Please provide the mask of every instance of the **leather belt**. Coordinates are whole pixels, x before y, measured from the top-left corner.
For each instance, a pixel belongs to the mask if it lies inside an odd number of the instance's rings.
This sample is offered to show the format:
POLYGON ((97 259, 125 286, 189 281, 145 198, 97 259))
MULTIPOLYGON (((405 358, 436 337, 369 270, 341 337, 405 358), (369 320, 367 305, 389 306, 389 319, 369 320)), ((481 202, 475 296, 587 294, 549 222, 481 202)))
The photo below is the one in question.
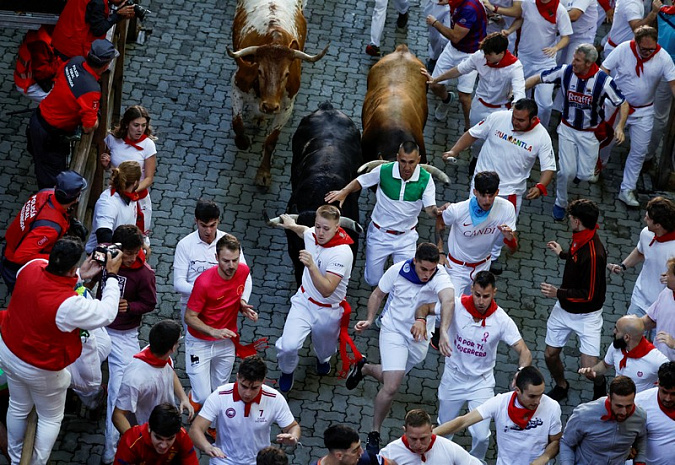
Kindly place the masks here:
MULTIPOLYGON (((408 231, 398 231, 394 230, 384 229, 379 225, 373 221, 372 223, 374 227, 388 234, 395 235, 401 235, 406 233, 408 231)), ((410 230, 414 230, 415 226, 410 229, 410 230)))
POLYGON ((474 268, 478 266, 487 262, 491 257, 491 255, 480 261, 472 263, 468 262, 460 261, 453 257, 448 253, 447 256, 449 260, 455 263, 460 265, 469 267, 474 268))
MULTIPOLYGON (((318 306, 326 308, 331 308, 335 306, 332 304, 323 303, 316 300, 311 297, 307 296, 308 300, 318 306)), ((306 292, 303 285, 300 288, 303 294, 306 292)))

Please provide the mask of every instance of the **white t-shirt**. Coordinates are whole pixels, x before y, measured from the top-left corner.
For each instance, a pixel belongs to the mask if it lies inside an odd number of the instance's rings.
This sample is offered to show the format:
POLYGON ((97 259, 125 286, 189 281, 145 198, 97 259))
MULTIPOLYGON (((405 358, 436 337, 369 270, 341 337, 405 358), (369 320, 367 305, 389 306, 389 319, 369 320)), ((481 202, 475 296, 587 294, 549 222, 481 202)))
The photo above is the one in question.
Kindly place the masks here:
POLYGON ((141 151, 132 146, 127 144, 123 139, 119 139, 108 133, 104 141, 111 155, 111 166, 115 168, 125 161, 135 161, 139 163, 142 172, 141 179, 145 179, 145 160, 156 155, 157 151, 154 141, 148 138, 134 144, 142 148, 141 151))
POLYGON ((555 157, 550 136, 543 124, 538 124, 529 131, 514 131, 512 123, 512 110, 502 110, 490 114, 486 119, 469 129, 469 133, 472 137, 485 140, 479 156, 475 172, 496 171, 500 178, 499 195, 506 196, 514 194, 523 195, 527 190, 527 182, 532 168, 538 157, 542 171, 550 170, 556 171, 555 157))
MULTIPOLYGON (((634 107, 640 107, 653 103, 657 87, 662 78, 669 82, 675 80, 675 66, 672 59, 666 50, 662 49, 650 59, 643 63, 643 70, 638 78, 636 70, 637 59, 630 46, 630 42, 624 42, 616 47, 604 61, 602 65, 605 69, 609 70, 617 85, 630 105, 634 107)), ((645 108, 637 108, 632 116, 637 117, 653 113, 653 105, 645 108)))
POLYGON ((550 22, 542 17, 537 8, 535 0, 524 0, 521 5, 522 11, 523 24, 521 28, 521 39, 519 45, 518 54, 519 58, 523 63, 526 69, 526 78, 529 77, 527 64, 550 65, 551 67, 555 65, 555 57, 549 57, 544 54, 542 49, 548 47, 553 47, 558 41, 557 35, 564 36, 571 36, 573 32, 571 21, 563 3, 560 3, 556 11, 556 20, 555 24, 550 22))
MULTIPOLYGON (((179 241, 176 247, 173 264, 173 276, 174 290, 181 294, 181 306, 185 308, 193 288, 195 280, 204 271, 217 265, 216 252, 216 245, 218 241, 226 233, 218 229, 215 238, 210 245, 200 239, 198 231, 194 231, 179 241)), ((242 296, 248 302, 252 291, 252 280, 250 272, 246 280, 244 292, 242 296)), ((241 251, 240 258, 240 263, 247 264, 243 251, 241 251)))
POLYGON ((401 269, 406 265, 406 260, 392 265, 379 281, 378 286, 381 291, 389 295, 381 319, 382 328, 398 332, 412 341, 413 337, 410 331, 415 321, 415 311, 422 304, 438 301, 438 293, 445 289, 454 289, 450 279, 442 265, 437 265, 437 271, 433 278, 423 285, 413 283, 400 274, 401 269))
POLYGON ((582 11, 581 16, 575 21, 571 23, 574 37, 585 37, 590 33, 594 33, 597 27, 598 11, 599 6, 596 0, 567 0, 567 8, 568 14, 573 8, 582 11))
POLYGON ((265 385, 262 386, 262 394, 260 403, 251 403, 249 415, 245 417, 245 403, 241 400, 235 402, 233 398, 235 383, 228 383, 217 388, 207 399, 198 415, 211 422, 216 422, 217 436, 215 445, 228 456, 224 459, 211 458, 210 463, 216 465, 255 465, 257 452, 270 445, 271 424, 275 423, 282 429, 291 425, 295 420, 286 400, 278 391, 265 385))
POLYGON ((621 370, 620 363, 624 356, 619 348, 617 349, 610 345, 604 359, 605 365, 614 366, 617 375, 623 375, 631 378, 634 382, 638 393, 651 388, 655 385, 658 380, 657 372, 660 366, 664 363, 668 362, 668 358, 657 349, 652 350, 642 358, 627 358, 625 367, 621 370))
POLYGON ((136 225, 137 213, 137 201, 125 202, 116 191, 115 195, 111 195, 111 189, 109 188, 102 192, 95 205, 91 232, 85 248, 86 253, 90 254, 98 244, 96 235, 96 231, 101 228, 107 228, 114 232, 118 226, 128 224, 136 225))
POLYGON ((480 461, 471 455, 459 445, 441 436, 434 435, 435 439, 430 450, 424 454, 425 460, 422 460, 422 455, 414 453, 408 449, 401 439, 397 439, 389 444, 380 451, 380 455, 386 458, 394 461, 399 465, 481 465, 480 461))
POLYGON ((371 216, 372 220, 384 229, 388 229, 403 232, 410 230, 417 224, 419 214, 423 208, 435 205, 435 184, 431 176, 422 195, 422 200, 410 201, 403 200, 406 184, 419 180, 421 167, 417 166, 411 177, 408 181, 401 180, 398 163, 395 161, 392 171, 392 177, 401 181, 401 186, 399 198, 395 200, 388 197, 379 185, 381 166, 377 167, 370 172, 360 175, 357 179, 363 188, 378 185, 376 192, 376 203, 371 216))
POLYGON ((513 102, 525 97, 525 85, 522 62, 518 61, 508 66, 500 68, 492 67, 488 66, 483 50, 479 50, 470 55, 457 66, 458 70, 462 75, 467 74, 473 71, 477 71, 480 78, 475 93, 475 98, 479 98, 492 105, 504 105, 509 101, 509 97, 513 94, 513 102))
POLYGON ((651 232, 646 227, 642 229, 637 246, 638 251, 644 255, 644 261, 642 267, 635 284, 631 298, 631 302, 644 310, 651 306, 665 286, 660 282, 661 274, 667 272, 667 262, 670 258, 675 257, 675 240, 663 242, 658 242, 654 240, 655 234, 651 232))
MULTIPOLYGON (((496 363, 497 350, 499 342, 502 341, 510 347, 520 341, 522 337, 516 324, 501 307, 485 320, 485 326, 482 325, 483 319, 475 323, 474 319, 461 303, 461 296, 455 299, 455 307, 454 316, 450 326, 449 335, 452 351, 451 356, 445 358, 445 372, 456 371, 468 377, 492 376, 492 372, 496 363)), ((443 396, 441 391, 439 397, 443 396)))
POLYGON ((658 386, 645 391, 639 392, 636 396, 635 401, 647 414, 646 426, 647 436, 646 463, 650 465, 672 465, 675 455, 675 441, 674 437, 675 429, 675 420, 671 419, 663 412, 658 404, 658 386))
POLYGON ((161 403, 167 402, 175 405, 174 383, 174 371, 169 363, 161 368, 153 367, 138 358, 134 358, 125 369, 115 407, 134 413, 138 424, 142 424, 148 421, 151 413, 155 406, 161 403))
POLYGON ((628 22, 638 20, 642 20, 645 15, 643 0, 616 0, 614 11, 614 16, 608 37, 614 44, 618 45, 624 42, 634 39, 634 33, 628 22))
MULTIPOLYGON (((515 231, 516 221, 515 207, 507 200, 497 196, 487 218, 477 226, 473 225, 469 209, 469 200, 452 204, 443 212, 442 216, 445 223, 450 229, 448 240, 448 253, 457 260, 470 263, 475 263, 483 260, 490 255, 493 244, 499 241, 503 241, 503 235, 497 226, 505 224, 515 231)), ((449 266, 455 266, 450 261, 449 266)))
POLYGON ((319 302, 329 304, 339 304, 345 298, 348 284, 350 278, 353 260, 353 255, 350 247, 345 244, 327 248, 321 246, 316 243, 314 236, 315 228, 313 227, 305 231, 304 236, 305 250, 310 253, 321 274, 331 273, 341 277, 340 282, 330 297, 323 297, 313 284, 308 267, 305 267, 302 277, 302 285, 307 296, 319 302))
MULTIPOLYGON (((497 441, 498 455, 496 465, 529 465, 535 459, 543 454, 549 442, 549 437, 559 434, 562 430, 560 404, 546 395, 542 396, 539 406, 524 430, 519 427, 508 416, 508 406, 512 398, 513 392, 499 394, 481 405, 476 409, 483 419, 492 418, 495 422, 495 428, 497 435, 497 441)), ((516 398, 516 406, 522 407, 516 398)))
MULTIPOLYGON (((656 333, 663 331, 675 338, 675 298, 672 290, 665 288, 658 296, 656 300, 647 310, 647 314, 652 320, 656 322, 656 333)), ((675 361, 675 349, 670 349, 665 343, 656 341, 653 344, 671 361, 675 361)))

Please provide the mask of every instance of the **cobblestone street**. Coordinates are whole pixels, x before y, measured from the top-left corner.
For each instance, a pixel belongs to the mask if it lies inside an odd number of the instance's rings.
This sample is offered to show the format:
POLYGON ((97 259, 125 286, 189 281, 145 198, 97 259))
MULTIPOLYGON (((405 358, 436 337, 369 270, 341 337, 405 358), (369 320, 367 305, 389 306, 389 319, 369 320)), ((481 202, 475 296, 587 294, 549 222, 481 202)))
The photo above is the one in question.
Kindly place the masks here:
MULTIPOLYGON (((151 266, 157 271, 158 311, 145 316, 140 338, 146 342, 150 325, 164 318, 179 319, 179 295, 173 291, 172 260, 176 243, 194 229, 194 206, 199 197, 213 198, 224 210, 220 228, 240 238, 255 282, 251 302, 261 316, 257 323, 243 322, 242 342, 268 336, 270 347, 265 351, 271 384, 279 377, 273 344, 280 335, 296 287, 283 231, 265 226, 263 209, 272 215, 283 212, 290 195, 291 138, 301 118, 328 100, 361 127, 361 112, 368 70, 377 61, 363 53, 369 37, 373 2, 309 0, 305 12, 309 24, 305 52, 315 55, 330 41, 329 53, 317 63, 303 63, 302 83, 291 119, 282 132, 272 160, 272 182, 269 191, 262 192, 252 184, 262 153, 263 132, 256 134, 250 151, 239 151, 234 144, 229 93, 235 64, 224 49, 231 46, 231 28, 235 7, 234 0, 144 2, 152 11, 144 26, 153 30, 143 45, 131 44, 128 49, 122 110, 134 103, 148 108, 157 137, 157 173, 152 187, 153 223, 151 266)), ((546 320, 555 300, 543 297, 538 286, 543 280, 559 286, 564 263, 545 250, 545 241, 558 240, 566 249, 572 236, 567 224, 552 221, 553 194, 540 200, 524 201, 518 224, 520 250, 511 257, 501 256, 505 271, 498 279, 497 301, 517 323, 537 365, 551 383, 543 359, 546 320)), ((369 378, 352 392, 335 375, 339 368, 334 358, 332 375, 320 379, 315 373, 315 359, 307 342, 288 401, 303 431, 302 445, 288 450, 292 464, 308 464, 324 454, 322 435, 328 425, 341 421, 359 430, 364 441, 371 426, 374 398, 379 385, 369 378)), ((30 106, 15 90, 12 78, 16 51, 25 31, 7 29, 0 31, 2 57, 0 99, 0 226, 2 232, 36 188, 31 157, 25 149, 25 130, 30 114, 7 115, 30 106)), ((570 198, 588 197, 601 204, 600 235, 606 246, 609 262, 618 262, 636 246, 645 208, 629 210, 616 197, 621 177, 620 156, 615 154, 605 175, 598 184, 570 185, 570 198)), ((432 118, 436 99, 431 95, 425 135, 429 163, 444 169, 452 181, 446 186, 437 185, 437 204, 466 200, 468 193, 468 153, 463 153, 458 164, 445 166, 440 155, 460 137, 464 122, 455 103, 450 120, 442 124, 432 118)), ((381 432, 384 443, 399 438, 406 410, 423 407, 435 418, 437 411, 437 388, 443 368, 442 356, 431 348, 426 361, 410 373, 381 432)), ((50 463, 99 465, 103 448, 103 422, 67 416, 50 463)), ((408 30, 395 31, 396 12, 390 4, 382 48, 387 54, 404 42, 422 61, 426 61, 426 26, 419 1, 412 1, 408 30)), ((626 312, 637 270, 632 268, 623 276, 608 276, 602 355, 611 339, 614 322, 626 312)), ((575 341, 563 351, 567 378, 572 386, 569 397, 562 405, 565 419, 577 404, 590 400, 593 386, 576 372, 579 353, 575 341)), ((366 317, 366 305, 371 289, 363 280, 364 250, 361 246, 347 294, 353 309, 352 323, 366 317)), ((502 346, 496 370, 497 392, 507 391, 518 361, 515 355, 502 346)), ((379 360, 376 328, 353 338, 368 360, 379 360)), ((376 197, 370 192, 360 195, 361 223, 365 228, 376 197)), ((433 221, 421 215, 419 231, 421 240, 433 240, 433 221)), ((175 357, 178 374, 187 390, 190 386, 184 371, 183 346, 175 357)), ((471 444, 467 433, 455 439, 464 446, 471 444)), ((495 454, 493 439, 487 460, 494 464, 495 454)), ((651 196, 644 192, 638 197, 643 207, 651 196)), ((651 187, 647 179, 638 185, 643 191, 651 187)), ((0 284, 0 296, 5 296, 4 284, 0 284)))

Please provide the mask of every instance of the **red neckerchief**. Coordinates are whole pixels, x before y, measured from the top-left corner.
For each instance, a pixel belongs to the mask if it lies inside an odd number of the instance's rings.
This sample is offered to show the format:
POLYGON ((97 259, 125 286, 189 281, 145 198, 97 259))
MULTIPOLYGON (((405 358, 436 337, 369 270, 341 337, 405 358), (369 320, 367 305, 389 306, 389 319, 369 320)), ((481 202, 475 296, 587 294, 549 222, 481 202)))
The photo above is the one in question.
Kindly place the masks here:
POLYGON ((123 139, 126 144, 135 148, 139 151, 141 151, 145 149, 137 144, 141 142, 146 139, 147 139, 148 135, 144 134, 137 140, 133 141, 127 136, 123 139))
POLYGON ((548 3, 544 4, 541 0, 535 0, 536 5, 539 12, 542 17, 549 22, 556 25, 556 14, 559 3, 559 0, 552 0, 548 3))
POLYGON ((450 7, 451 13, 452 14, 457 7, 461 6, 462 3, 464 3, 464 0, 448 0, 448 3, 450 7))
POLYGON ((595 228, 582 230, 583 231, 575 232, 573 234, 573 240, 569 252, 570 255, 574 255, 577 251, 587 243, 594 237, 599 226, 596 223, 595 228))
MULTIPOLYGON (((136 207, 137 211, 136 225, 141 231, 144 235, 146 234, 144 217, 144 213, 138 200, 148 197, 149 192, 147 188, 137 192, 118 192, 121 197, 129 201, 136 201, 137 203, 136 207)), ((117 192, 115 188, 111 186, 111 197, 117 192)))
POLYGON ((655 51, 646 58, 642 58, 640 54, 638 53, 637 49, 637 45, 635 40, 630 40, 630 47, 637 61, 636 68, 635 68, 638 78, 644 70, 644 63, 648 61, 652 58, 661 50, 661 46, 657 44, 655 51))
POLYGON ((535 128, 540 122, 540 119, 536 116, 535 116, 532 121, 531 125, 526 129, 523 131, 516 131, 513 128, 514 132, 528 132, 535 128))
POLYGON ((470 313, 473 318, 477 319, 482 320, 482 326, 485 327, 485 320, 490 316, 496 311, 498 307, 494 299, 484 314, 482 314, 476 309, 471 295, 463 295, 461 298, 461 302, 465 309, 470 313))
POLYGON ((597 64, 596 63, 592 63, 590 68, 588 72, 587 73, 582 75, 580 74, 574 73, 578 79, 582 80, 586 80, 590 78, 596 74, 599 70, 599 68, 597 64))
POLYGON ((667 416, 672 420, 675 420, 675 408, 668 408, 663 405, 659 397, 657 391, 657 398, 658 404, 663 413, 667 416))
POLYGON ((527 426, 529 421, 536 411, 525 408, 516 406, 516 401, 517 395, 514 391, 508 405, 508 415, 511 420, 515 424, 519 427, 524 430, 527 426))
POLYGON ((235 350, 235 355, 242 360, 249 356, 257 354, 258 351, 268 348, 268 338, 264 337, 260 338, 249 344, 241 344, 240 337, 238 334, 234 337, 230 339, 234 342, 235 350))
POLYGON ((339 347, 340 357, 342 361, 342 369, 338 374, 338 378, 342 379, 346 378, 352 364, 356 364, 364 357, 357 348, 353 340, 349 334, 350 320, 352 309, 349 303, 345 299, 339 304, 343 309, 343 313, 340 321, 339 342, 339 347), (354 356, 350 358, 347 352, 347 345, 351 348, 354 356))
POLYGON ((506 50, 503 57, 498 63, 494 64, 490 63, 486 58, 486 66, 493 68, 503 68, 509 66, 513 64, 519 59, 515 56, 508 50, 506 50))
MULTIPOLYGON (((346 244, 349 245, 353 244, 353 240, 351 238, 342 227, 339 227, 337 232, 330 241, 325 244, 321 245, 321 247, 328 248, 346 244)), ((313 236, 315 240, 315 245, 319 245, 315 232, 313 236)))
MULTIPOLYGON (((431 441, 428 447, 425 451, 420 454, 422 462, 426 462, 426 458, 425 453, 429 451, 433 446, 436 439, 436 435, 432 433, 431 440, 431 441)), ((410 449, 408 441, 406 436, 404 434, 401 439, 406 448, 412 452, 415 453, 412 449, 410 449)))
POLYGON ((168 358, 165 360, 159 358, 150 351, 150 347, 148 346, 138 353, 132 357, 139 359, 148 364, 156 368, 162 368, 171 362, 169 362, 170 358, 168 358))
POLYGON ((122 268, 129 269, 134 269, 134 270, 142 268, 144 266, 146 257, 144 251, 141 247, 138 254, 136 259, 130 266, 126 266, 122 265, 122 268))
MULTIPOLYGON (((605 402, 605 406, 607 413, 606 415, 601 416, 601 420, 604 421, 618 421, 611 410, 611 406, 610 399, 611 398, 607 397, 605 402)), ((633 404, 631 411, 628 413, 627 418, 631 416, 634 413, 635 409, 635 404, 633 404)))
POLYGON ((661 7, 659 11, 665 13, 663 14, 671 15, 675 15, 675 6, 665 6, 665 5, 661 7))
POLYGON ((655 235, 649 245, 651 247, 654 242, 663 243, 663 242, 667 242, 673 240, 675 240, 675 231, 671 231, 661 236, 657 236, 655 235))
POLYGON ((638 345, 629 351, 622 349, 621 350, 623 357, 619 364, 619 368, 621 369, 625 368, 627 363, 627 359, 630 358, 638 359, 643 357, 656 347, 643 336, 638 345))
POLYGON ((257 396, 250 402, 244 402, 238 391, 238 383, 235 381, 233 391, 233 402, 243 401, 245 405, 245 417, 249 416, 252 404, 255 403, 260 404, 262 396, 263 390, 262 385, 259 392, 257 396))

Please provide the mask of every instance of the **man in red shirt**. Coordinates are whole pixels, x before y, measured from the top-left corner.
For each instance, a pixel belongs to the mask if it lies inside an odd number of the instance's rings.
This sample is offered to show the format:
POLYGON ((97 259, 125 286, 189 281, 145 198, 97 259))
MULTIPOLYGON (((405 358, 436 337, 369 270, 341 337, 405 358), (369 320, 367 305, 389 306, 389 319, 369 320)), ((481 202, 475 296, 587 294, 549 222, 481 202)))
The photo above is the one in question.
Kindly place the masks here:
POLYGON ((161 403, 154 408, 147 423, 134 426, 127 430, 120 439, 114 463, 118 465, 198 465, 199 463, 192 441, 185 430, 181 425, 181 415, 176 407, 168 403, 161 403))
POLYGON ((86 58, 76 57, 67 62, 57 75, 53 89, 33 113, 26 132, 28 152, 33 156, 38 187, 41 189, 54 187, 57 174, 67 169, 67 158, 70 151, 70 142, 68 137, 73 136, 80 124, 84 133, 92 132, 98 125, 98 115, 100 96, 100 85, 98 81, 113 59, 119 56, 112 43, 106 40, 95 40, 86 58))

